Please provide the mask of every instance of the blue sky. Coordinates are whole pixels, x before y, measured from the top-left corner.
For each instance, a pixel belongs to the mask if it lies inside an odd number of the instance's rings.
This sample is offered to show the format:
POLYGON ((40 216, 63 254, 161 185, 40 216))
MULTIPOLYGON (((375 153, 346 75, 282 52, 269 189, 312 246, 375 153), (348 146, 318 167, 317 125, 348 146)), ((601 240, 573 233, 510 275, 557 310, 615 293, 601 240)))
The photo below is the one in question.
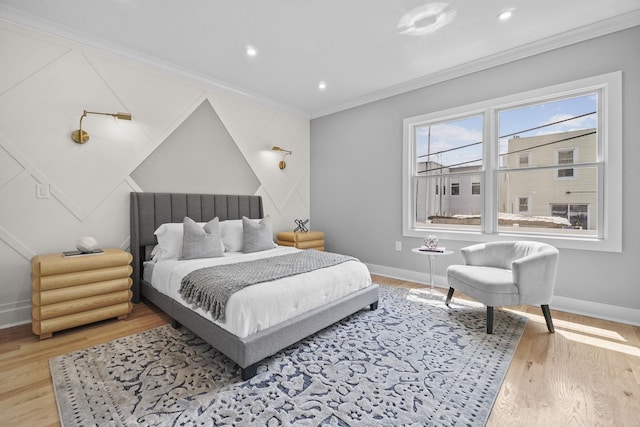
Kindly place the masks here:
MULTIPOLYGON (((597 96, 593 94, 538 104, 525 107, 503 111, 499 113, 499 134, 503 135, 517 132, 593 112, 597 110, 597 96)), ((482 116, 468 118, 429 126, 424 126, 417 129, 417 156, 424 155, 463 146, 477 142, 482 141, 482 116)), ((597 127, 597 114, 592 114, 584 117, 518 134, 523 137, 593 128, 597 127)), ((482 144, 476 145, 432 156, 431 160, 442 164, 446 166, 482 158, 482 144)), ((507 138, 502 138, 500 152, 505 153, 507 138)))

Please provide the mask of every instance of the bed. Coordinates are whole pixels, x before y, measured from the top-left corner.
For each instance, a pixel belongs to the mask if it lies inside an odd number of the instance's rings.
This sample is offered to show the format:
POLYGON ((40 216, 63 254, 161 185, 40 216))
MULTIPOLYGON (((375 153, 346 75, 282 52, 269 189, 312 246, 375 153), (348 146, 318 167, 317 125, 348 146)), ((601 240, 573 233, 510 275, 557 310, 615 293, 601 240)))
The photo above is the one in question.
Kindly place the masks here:
MULTIPOLYGON (((195 310, 170 292, 154 285, 161 269, 171 270, 175 267, 151 263, 153 249, 157 243, 155 232, 161 224, 181 223, 185 216, 202 223, 218 217, 220 221, 239 220, 245 217, 258 220, 265 216, 261 196, 167 193, 146 193, 134 192, 130 194, 131 231, 130 250, 133 256, 133 302, 138 303, 143 299, 150 301, 170 316, 174 327, 182 325, 209 343, 236 363, 241 369, 242 380, 247 380, 256 374, 260 361, 346 317, 368 307, 373 311, 378 306, 378 286, 371 283, 369 278, 367 284, 333 300, 292 316, 255 331, 240 333, 207 317, 199 310, 195 310), (153 266, 153 280, 145 276, 145 267, 148 271, 153 266)), ((311 283, 305 275, 287 278, 290 282, 297 280, 306 286, 311 283)), ((227 305, 226 318, 233 316, 233 306, 227 305)), ((325 286, 321 277, 316 279, 313 286, 325 286)), ((334 277, 340 276, 330 267, 324 270, 334 277)), ((283 253, 284 248, 273 248, 275 254, 283 253)), ((298 307, 296 301, 289 301, 284 303, 298 307)), ((266 283, 249 287, 264 287, 266 283)), ((199 260, 192 263, 199 266, 199 260)))

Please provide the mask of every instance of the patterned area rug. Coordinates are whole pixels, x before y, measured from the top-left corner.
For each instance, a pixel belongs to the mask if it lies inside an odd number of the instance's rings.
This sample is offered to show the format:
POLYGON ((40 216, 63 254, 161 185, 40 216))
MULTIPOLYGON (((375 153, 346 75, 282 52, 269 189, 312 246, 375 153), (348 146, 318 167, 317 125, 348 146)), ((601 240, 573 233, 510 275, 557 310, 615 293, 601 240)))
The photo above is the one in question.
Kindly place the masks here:
POLYGON ((50 365, 62 426, 115 425, 289 426, 454 425, 481 426, 485 424, 526 323, 526 318, 501 310, 495 310, 494 335, 485 334, 485 308, 479 305, 464 304, 456 299, 448 309, 440 296, 431 296, 427 290, 406 290, 380 286, 380 307, 374 311, 364 310, 278 353, 265 361, 254 378, 243 383, 236 365, 184 328, 174 330, 168 325, 52 359, 50 365))

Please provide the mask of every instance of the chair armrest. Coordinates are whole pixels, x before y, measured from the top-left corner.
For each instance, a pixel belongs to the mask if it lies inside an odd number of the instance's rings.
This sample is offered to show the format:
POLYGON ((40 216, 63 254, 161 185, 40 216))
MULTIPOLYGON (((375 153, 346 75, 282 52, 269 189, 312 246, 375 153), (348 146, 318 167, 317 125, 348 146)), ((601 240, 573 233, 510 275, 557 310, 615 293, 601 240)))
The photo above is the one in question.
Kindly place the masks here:
POLYGON ((512 269, 513 279, 519 291, 520 298, 520 304, 542 305, 550 303, 554 288, 559 254, 555 248, 523 257, 512 262, 512 269))

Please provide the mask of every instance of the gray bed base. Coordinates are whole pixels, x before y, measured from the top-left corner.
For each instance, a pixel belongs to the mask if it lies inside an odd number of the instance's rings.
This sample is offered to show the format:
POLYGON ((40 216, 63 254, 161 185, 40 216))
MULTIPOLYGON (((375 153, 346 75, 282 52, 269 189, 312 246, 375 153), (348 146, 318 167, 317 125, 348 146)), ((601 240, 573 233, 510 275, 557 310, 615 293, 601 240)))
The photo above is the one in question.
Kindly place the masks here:
POLYGON ((241 339, 230 333, 209 320, 154 289, 149 283, 142 279, 142 263, 150 258, 150 251, 156 243, 154 231, 160 224, 168 222, 181 222, 185 215, 199 222, 204 222, 218 216, 220 220, 263 217, 262 198, 258 196, 161 193, 140 193, 132 192, 131 197, 131 252, 133 256, 133 302, 140 302, 143 297, 157 306, 172 318, 172 324, 176 327, 181 324, 220 351, 240 366, 243 381, 255 376, 260 361, 295 343, 368 306, 373 310, 377 308, 378 300, 378 285, 374 284, 338 300, 241 339))

